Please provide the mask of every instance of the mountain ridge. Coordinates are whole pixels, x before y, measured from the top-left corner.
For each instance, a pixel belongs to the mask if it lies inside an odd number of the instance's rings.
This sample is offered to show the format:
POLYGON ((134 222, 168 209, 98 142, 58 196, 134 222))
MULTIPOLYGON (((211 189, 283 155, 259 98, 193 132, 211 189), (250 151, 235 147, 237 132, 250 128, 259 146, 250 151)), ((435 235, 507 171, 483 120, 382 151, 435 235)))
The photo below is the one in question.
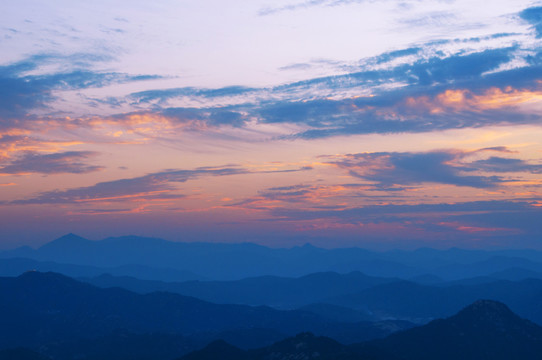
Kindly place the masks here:
MULTIPOLYGON (((539 359, 542 352, 542 327, 519 317, 502 303, 487 299, 476 301, 449 318, 435 320, 426 325, 395 333, 385 338, 347 346, 328 338, 315 336, 310 333, 302 333, 260 349, 243 351, 223 342, 218 342, 184 356, 179 360, 203 360, 220 358, 220 351, 226 348, 229 354, 235 353, 239 359, 248 360, 328 359, 353 360, 367 359, 378 360, 458 360, 478 360, 483 359, 504 360, 513 359, 532 360, 539 359)), ((234 359, 226 356, 227 360, 234 359)))
POLYGON ((312 245, 297 246, 290 248, 272 248, 252 243, 222 243, 174 242, 161 239, 135 236, 112 237, 95 241, 86 239, 74 234, 68 234, 34 250, 22 249, 0 252, 0 258, 20 257, 43 261, 102 267, 115 267, 132 264, 189 271, 208 279, 217 280, 236 280, 249 277, 269 275, 291 277, 296 277, 316 272, 331 271, 342 273, 353 271, 359 271, 372 276, 409 278, 429 274, 448 281, 466 277, 482 276, 519 266, 533 273, 542 273, 542 252, 533 250, 498 250, 492 251, 453 249, 444 250, 430 249, 420 249, 413 251, 398 250, 378 252, 356 247, 328 249, 319 248, 312 245))

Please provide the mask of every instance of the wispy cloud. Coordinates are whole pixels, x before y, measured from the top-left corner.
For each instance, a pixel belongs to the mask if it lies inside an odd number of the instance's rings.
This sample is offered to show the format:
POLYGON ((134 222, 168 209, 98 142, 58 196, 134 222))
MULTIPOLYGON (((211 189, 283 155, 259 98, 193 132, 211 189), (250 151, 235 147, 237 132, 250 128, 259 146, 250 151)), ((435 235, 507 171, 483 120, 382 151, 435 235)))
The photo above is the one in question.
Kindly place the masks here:
POLYGON ((27 152, 22 156, 12 161, 8 164, 0 168, 0 173, 7 174, 25 174, 30 173, 53 174, 71 173, 76 174, 84 174, 104 169, 104 166, 88 165, 82 161, 99 154, 91 151, 70 151, 61 153, 45 154, 27 152))
MULTIPOLYGON (((128 127, 132 132, 134 124, 141 122, 170 134, 176 132, 189 130, 203 132, 224 127, 255 130, 294 125, 285 137, 311 139, 345 135, 385 133, 416 133, 453 129, 476 128, 495 125, 539 124, 538 109, 530 106, 542 99, 541 58, 534 49, 525 48, 515 41, 515 35, 500 33, 477 38, 435 41, 395 50, 350 64, 338 62, 329 65, 342 69, 339 75, 321 77, 270 87, 231 86, 216 88, 183 87, 137 91, 125 96, 85 97, 88 107, 97 108, 105 104, 114 109, 130 110, 99 117, 90 115, 68 120, 52 117, 45 122, 60 126, 91 126, 105 123, 128 127), (504 41, 497 44, 493 40, 504 41)), ((97 71, 92 70, 92 64, 108 61, 108 57, 77 54, 61 59, 72 65, 67 68, 41 74, 43 66, 59 60, 59 55, 38 55, 0 68, 0 87, 5 94, 0 99, 0 128, 23 128, 37 123, 36 109, 46 112, 61 91, 81 90, 157 78, 153 76, 97 71)), ((294 7, 338 5, 342 1, 311 1, 298 3, 294 7)), ((531 8, 520 16, 534 20, 538 8, 531 8)), ((295 69, 316 65, 316 61, 294 64, 295 69)))
POLYGON ((337 159, 329 162, 347 171, 352 176, 373 183, 379 188, 389 189, 398 186, 420 185, 426 183, 434 183, 477 188, 491 188, 516 179, 493 175, 471 175, 472 172, 485 173, 512 173, 516 172, 539 173, 542 169, 542 165, 536 164, 530 164, 523 160, 493 156, 486 159, 472 160, 473 155, 479 155, 480 152, 503 151, 503 149, 486 149, 470 152, 455 150, 445 150, 417 153, 394 153, 390 152, 350 154, 336 157, 337 159))
POLYGON ((14 204, 80 203, 102 201, 112 202, 119 201, 125 201, 136 198, 152 199, 162 197, 177 189, 172 183, 181 183, 202 176, 219 176, 248 173, 246 169, 227 167, 229 168, 203 168, 192 170, 174 170, 155 173, 139 177, 111 181, 98 183, 92 186, 63 190, 50 191, 42 193, 35 197, 29 199, 13 201, 14 204))
POLYGON ((314 7, 319 6, 336 6, 348 4, 353 3, 360 3, 368 0, 305 0, 307 1, 298 2, 276 7, 266 7, 261 9, 257 14, 261 16, 265 16, 274 14, 286 11, 292 11, 314 7))
MULTIPOLYGON (((146 91, 131 94, 130 98, 138 104, 152 103, 155 108, 132 113, 164 116, 176 123, 189 123, 198 124, 198 128, 229 126, 239 127, 269 124, 294 124, 303 126, 305 130, 290 135, 308 139, 344 135, 381 133, 428 132, 449 129, 474 128, 493 125, 534 124, 539 122, 536 109, 530 109, 529 104, 539 102, 542 97, 542 83, 538 77, 542 64, 539 59, 527 56, 524 65, 502 70, 504 66, 514 60, 519 50, 517 46, 464 53, 457 53, 450 56, 435 55, 426 58, 420 46, 386 53, 372 59, 365 70, 341 75, 312 79, 270 88, 231 87, 215 89, 182 88, 146 91), (186 99, 195 97, 213 102, 220 97, 220 106, 170 107, 169 101, 186 99), (393 61, 410 58, 407 63, 393 61), (224 104, 233 98, 237 99, 228 105, 224 104), (410 57, 419 57, 414 62, 410 57)), ((116 118, 130 119, 132 114, 124 114, 116 118)))
POLYGON ((524 10, 520 13, 520 17, 530 23, 535 31, 537 39, 542 37, 542 7, 532 7, 524 10))
MULTIPOLYGON (((330 209, 312 210, 280 207, 270 210, 273 216, 272 221, 286 221, 295 223, 322 224, 319 228, 326 229, 325 223, 338 227, 348 225, 356 227, 356 231, 368 236, 383 238, 391 236, 397 240, 396 236, 400 233, 403 239, 426 237, 435 240, 436 235, 439 242, 447 238, 454 241, 465 239, 465 235, 491 237, 495 239, 502 237, 506 238, 512 235, 538 236, 542 234, 540 228, 533 227, 534 219, 542 215, 542 208, 533 206, 533 202, 505 200, 501 201, 480 201, 453 203, 402 205, 393 204, 385 205, 373 205, 344 209, 330 209)), ((313 226, 299 228, 306 230, 314 230, 313 226)))
POLYGON ((34 197, 10 202, 14 204, 49 204, 107 202, 120 202, 134 200, 178 199, 186 196, 177 192, 176 183, 182 183, 202 177, 217 177, 235 175, 262 173, 275 173, 311 170, 306 167, 294 169, 278 170, 251 170, 237 166, 228 167, 202 167, 191 170, 169 170, 153 173, 143 176, 98 183, 92 186, 61 190, 50 191, 41 193, 34 197))
POLYGON ((88 70, 92 63, 107 61, 111 59, 103 56, 88 54, 78 54, 66 56, 51 54, 41 54, 32 56, 23 60, 7 65, 0 66, 0 129, 4 128, 24 127, 24 122, 31 122, 37 118, 32 110, 43 110, 48 109, 50 105, 56 98, 54 91, 63 90, 77 90, 91 88, 98 88, 113 84, 117 84, 154 79, 159 77, 151 75, 130 75, 122 73, 88 70), (42 67, 61 62, 65 67, 52 71, 43 72, 42 67))

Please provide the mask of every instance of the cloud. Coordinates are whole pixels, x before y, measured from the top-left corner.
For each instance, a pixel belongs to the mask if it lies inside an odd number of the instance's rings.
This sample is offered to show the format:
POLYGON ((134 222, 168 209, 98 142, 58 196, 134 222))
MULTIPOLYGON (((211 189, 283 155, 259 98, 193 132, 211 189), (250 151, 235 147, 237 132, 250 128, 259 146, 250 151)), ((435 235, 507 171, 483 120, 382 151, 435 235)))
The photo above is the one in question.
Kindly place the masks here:
POLYGON ((191 108, 167 108, 160 113, 176 122, 185 123, 188 121, 194 120, 206 125, 215 126, 227 125, 237 127, 241 127, 249 120, 246 113, 239 111, 232 107, 231 109, 227 108, 205 108, 201 109, 191 108))
POLYGON ((400 23, 409 27, 422 27, 426 29, 430 27, 440 27, 451 24, 457 23, 457 18, 455 14, 450 12, 440 11, 433 11, 435 12, 430 12, 419 15, 413 18, 409 18, 400 20, 400 23))
POLYGON ((155 101, 159 103, 163 103, 172 98, 193 97, 213 98, 243 95, 250 92, 257 91, 258 89, 240 86, 230 86, 221 88, 213 89, 190 87, 165 89, 147 90, 130 94, 129 98, 139 104, 144 103, 149 103, 155 101))
POLYGON ((299 223, 334 224, 336 228, 345 225, 356 225, 356 234, 384 236, 391 234, 395 240, 398 234, 393 231, 398 228, 403 240, 412 237, 429 237, 438 241, 448 238, 455 242, 463 235, 489 236, 493 238, 504 237, 510 240, 510 235, 516 237, 521 234, 528 237, 542 234, 536 219, 542 215, 542 207, 536 206, 530 201, 520 201, 503 200, 499 201, 482 201, 436 204, 396 205, 398 204, 372 205, 344 209, 325 209, 321 210, 278 207, 270 210, 271 217, 267 221, 284 221, 299 223))
POLYGON ((319 190, 317 186, 299 185, 293 185, 295 186, 278 187, 270 188, 266 190, 259 191, 257 196, 251 197, 239 202, 227 204, 230 207, 239 207, 263 210, 270 209, 277 206, 278 203, 284 204, 285 203, 299 203, 311 201, 315 198, 315 194, 319 190))
POLYGON ((434 183, 477 188, 491 188, 515 180, 494 175, 467 175, 473 172, 498 173, 526 172, 536 174, 542 172, 542 165, 536 165, 530 164, 523 160, 517 159, 492 156, 487 159, 469 160, 469 158, 482 152, 495 151, 504 151, 500 148, 495 148, 469 152, 454 150, 444 150, 418 153, 406 152, 386 152, 351 154, 339 156, 329 163, 347 171, 352 176, 373 183, 377 189, 387 189, 399 186, 420 185, 426 183, 434 183))
MULTIPOLYGON (((149 118, 164 117, 173 127, 206 131, 211 127, 231 126, 239 128, 271 124, 296 124, 298 131, 283 137, 312 139, 343 135, 385 133, 415 133, 499 125, 540 124, 539 110, 532 106, 542 100, 542 55, 527 51, 516 44, 498 48, 482 46, 489 40, 513 38, 513 34, 494 34, 485 37, 442 41, 388 52, 362 61, 356 66, 341 64, 337 65, 350 70, 346 74, 317 78, 266 88, 251 88, 236 86, 214 89, 188 87, 145 91, 130 94, 128 100, 139 106, 150 106, 150 109, 115 116, 129 126, 131 116, 145 115, 149 118), (170 106, 170 101, 189 103, 194 106, 170 106), (475 43, 482 48, 477 50, 468 47, 475 43), (450 53, 448 46, 461 47, 450 53)), ((293 67, 304 67, 311 64, 297 64, 293 67)))
POLYGON ((224 126, 235 128, 243 128, 250 120, 249 115, 243 110, 232 108, 204 108, 182 107, 171 107, 169 108, 159 109, 152 111, 147 110, 125 113, 102 118, 102 116, 80 121, 81 125, 93 127, 97 128, 107 126, 118 126, 127 129, 126 133, 137 134, 147 137, 151 136, 164 137, 168 135, 172 135, 177 136, 179 132, 208 132, 224 126))
POLYGON ((211 176, 220 176, 247 173, 247 170, 236 168, 202 168, 194 170, 173 170, 155 173, 139 177, 98 183, 92 186, 63 190, 57 190, 42 193, 35 197, 30 199, 14 201, 13 204, 34 204, 69 203, 79 203, 99 201, 123 201, 138 198, 143 198, 147 199, 160 197, 176 189, 171 183, 180 182, 184 182, 204 175, 211 176))
POLYGON ((61 153, 47 154, 42 154, 31 152, 27 152, 22 156, 8 164, 0 168, 0 173, 7 174, 25 174, 30 173, 53 174, 69 173, 78 174, 84 174, 104 169, 104 167, 85 164, 83 161, 98 154, 98 153, 90 151, 70 151, 61 153))
POLYGON ((405 90, 372 97, 337 100, 316 100, 304 102, 285 102, 264 108, 260 114, 262 121, 270 123, 292 123, 308 125, 312 128, 299 133, 294 136, 310 139, 341 135, 385 133, 400 133, 404 132, 415 133, 437 131, 451 129, 478 128, 486 126, 501 125, 540 124, 540 118, 537 108, 531 106, 542 101, 542 86, 533 80, 531 85, 523 88, 506 87, 502 88, 492 87, 478 91, 463 88, 447 89, 436 87, 426 92, 412 92, 405 90))
POLYGON ((25 122, 35 119, 31 111, 48 109, 51 102, 57 98, 53 91, 62 90, 75 90, 104 87, 108 85, 155 79, 160 77, 149 75, 130 75, 122 73, 93 71, 87 69, 92 63, 111 60, 107 57, 88 54, 78 54, 67 56, 48 54, 41 54, 32 56, 18 62, 0 66, 0 129, 5 128, 22 127, 25 122), (42 67, 57 63, 68 64, 67 68, 61 68, 53 72, 43 73, 42 67))
POLYGON ((542 38, 542 7, 532 7, 524 10, 519 14, 521 18, 525 20, 531 24, 536 33, 536 38, 542 38))
POLYGON ((479 80, 481 75, 495 69, 511 60, 518 49, 516 45, 503 48, 491 48, 467 53, 460 51, 458 53, 445 55, 438 51, 430 51, 428 56, 417 47, 398 50, 375 57, 367 60, 369 67, 360 69, 347 74, 323 77, 293 83, 274 88, 274 90, 291 90, 295 88, 323 86, 333 89, 337 88, 342 89, 366 85, 372 88, 380 84, 401 83, 413 86, 421 86, 456 83, 460 81, 479 80), (391 60, 416 54, 420 55, 412 62, 394 64, 390 67, 377 68, 373 65, 389 63, 391 60))
POLYGON ((318 6, 335 6, 344 5, 352 3, 361 3, 367 0, 307 0, 305 1, 299 2, 285 5, 277 7, 266 7, 261 9, 257 14, 261 16, 265 16, 274 14, 286 11, 293 11, 301 9, 305 9, 318 6))
MULTIPOLYGON (((316 78, 270 87, 229 86, 216 89, 189 87, 140 91, 121 97, 108 96, 87 98, 90 106, 96 108, 106 104, 113 108, 122 108, 124 112, 99 118, 88 115, 75 120, 52 119, 56 126, 98 126, 102 124, 125 126, 132 132, 168 136, 187 130, 213 133, 215 137, 223 126, 264 132, 271 138, 277 138, 276 128, 284 128, 291 132, 279 131, 281 138, 313 139, 354 134, 416 133, 499 125, 540 124, 539 110, 535 105, 542 100, 542 52, 515 41, 515 34, 499 34, 476 38, 434 41, 388 52, 350 64, 326 61, 328 65, 341 69, 342 74, 316 78)), ((135 76, 122 73, 93 71, 93 64, 111 60, 106 56, 83 54, 62 58, 58 55, 42 54, 0 68, 0 129, 25 128, 39 120, 36 115, 37 110, 47 111, 60 91, 89 88, 157 78, 153 76, 135 76), (56 62, 67 62, 69 66, 44 74, 44 64, 49 66, 56 62)), ((272 11, 290 10, 313 6, 332 6, 353 2, 324 0, 299 2, 272 11)), ((520 14, 524 19, 536 19, 538 8, 530 8, 520 14)), ((316 60, 283 68, 305 68, 327 60, 316 60)))
POLYGON ((285 11, 291 11, 299 9, 322 5, 327 4, 331 1, 327 0, 309 0, 303 2, 277 7, 268 7, 261 9, 257 14, 261 16, 265 16, 274 14, 285 11))
MULTIPOLYGON (((539 123, 538 112, 526 110, 519 113, 517 107, 542 100, 542 84, 537 80, 542 68, 538 63, 529 66, 494 72, 497 68, 510 62, 517 48, 490 49, 465 55, 459 54, 443 58, 439 57, 418 60, 411 64, 401 64, 378 70, 368 70, 336 76, 314 79, 285 85, 271 89, 272 94, 298 94, 302 90, 313 94, 313 99, 263 101, 250 107, 234 106, 229 110, 242 111, 258 119, 258 123, 271 124, 287 123, 305 125, 310 128, 294 135, 306 139, 355 134, 418 132, 496 125, 539 123), (351 92, 352 96, 337 98, 323 95, 329 93, 351 92), (369 93, 356 97, 354 89, 373 89, 369 93), (401 84, 390 89, 378 88, 386 84, 401 84)), ((375 64, 419 53, 419 48, 411 48, 386 54, 373 60, 375 64)))
POLYGON ((533 174, 538 174, 542 173, 542 165, 529 164, 524 160, 520 159, 516 159, 497 157, 493 156, 489 158, 482 160, 478 160, 471 163, 472 171, 480 170, 488 172, 495 172, 499 173, 510 172, 527 172, 533 174))
POLYGON ((413 239, 443 242, 448 241, 456 247, 459 241, 467 243, 479 239, 489 239, 493 242, 508 246, 510 242, 529 241, 534 245, 542 232, 537 220, 542 216, 542 208, 532 201, 502 200, 498 201, 480 201, 432 204, 427 203, 406 205, 392 204, 368 205, 361 207, 318 209, 301 209, 293 207, 276 207, 269 210, 269 217, 264 221, 285 223, 294 226, 297 231, 313 232, 322 236, 327 229, 332 230, 329 234, 336 238, 350 234, 356 239, 375 240, 409 241, 413 239))
POLYGON ((206 176, 218 177, 223 176, 246 174, 291 172, 308 170, 311 168, 303 167, 298 169, 276 170, 268 171, 264 170, 260 171, 249 170, 241 167, 230 166, 228 167, 202 167, 191 170, 168 170, 149 174, 144 176, 98 183, 92 186, 61 190, 50 191, 41 193, 34 197, 21 200, 12 201, 11 204, 67 204, 97 202, 118 202, 134 200, 179 199, 185 195, 174 193, 177 189, 174 183, 180 183, 206 176))
POLYGON ((313 66, 312 64, 308 63, 295 63, 293 64, 292 64, 280 67, 279 70, 283 71, 298 70, 307 70, 312 68, 313 66))
POLYGON ((382 64, 390 62, 394 60, 408 56, 412 56, 417 55, 421 53, 422 49, 421 47, 414 47, 410 48, 402 49, 383 53, 377 56, 376 56, 374 60, 376 64, 382 64))
POLYGON ((68 146, 79 145, 83 142, 75 140, 48 140, 36 137, 31 131, 22 129, 11 129, 6 131, 0 131, 0 163, 6 163, 11 160, 19 154, 24 154, 20 156, 33 153, 58 153, 68 146))
POLYGON ((418 217, 422 214, 434 214, 439 213, 447 216, 454 215, 468 216, 474 213, 486 213, 491 214, 499 212, 533 212, 540 213, 542 209, 532 206, 532 203, 527 201, 509 201, 480 201, 453 203, 427 204, 403 205, 398 204, 372 205, 342 209, 310 210, 302 210, 290 208, 278 208, 273 211, 273 215, 280 217, 286 217, 292 220, 311 220, 327 218, 338 218, 347 221, 363 219, 373 221, 382 221, 386 219, 386 215, 388 215, 388 221, 406 217, 418 217))

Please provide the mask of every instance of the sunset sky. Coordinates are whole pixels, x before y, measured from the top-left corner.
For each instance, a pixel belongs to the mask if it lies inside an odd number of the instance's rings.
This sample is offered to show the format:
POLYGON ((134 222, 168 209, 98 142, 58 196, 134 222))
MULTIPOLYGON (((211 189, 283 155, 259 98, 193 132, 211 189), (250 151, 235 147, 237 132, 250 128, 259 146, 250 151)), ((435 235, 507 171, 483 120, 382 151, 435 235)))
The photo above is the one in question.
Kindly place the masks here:
POLYGON ((542 1, 508 0, 284 0, 198 0, 127 1, 20 0, 1 2, 0 20, 0 249, 39 245, 70 232, 92 239, 133 234, 177 241, 252 242, 275 247, 289 247, 309 243, 324 247, 358 246, 378 249, 430 247, 495 248, 542 248, 542 1))

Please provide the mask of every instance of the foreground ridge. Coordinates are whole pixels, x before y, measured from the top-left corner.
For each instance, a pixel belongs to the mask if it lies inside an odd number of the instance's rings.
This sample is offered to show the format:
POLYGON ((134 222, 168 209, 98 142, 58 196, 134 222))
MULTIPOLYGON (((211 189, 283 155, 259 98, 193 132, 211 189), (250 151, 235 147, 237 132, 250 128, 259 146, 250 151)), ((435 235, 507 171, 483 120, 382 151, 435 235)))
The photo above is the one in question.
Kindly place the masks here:
MULTIPOLYGON (((261 349, 248 351, 236 350, 240 359, 254 360, 311 359, 341 359, 420 360, 439 359, 443 360, 462 359, 470 360, 489 359, 520 359, 524 360, 539 359, 542 352, 542 327, 535 324, 516 315, 504 304, 491 300, 478 300, 449 318, 436 320, 426 325, 393 334, 386 338, 347 346, 325 337, 317 337, 309 333, 303 333, 261 349)), ((212 352, 220 348, 213 344, 199 351, 194 352, 182 358, 184 360, 195 360, 210 359, 212 354, 220 358, 219 352, 212 352)), ((229 351, 234 352, 230 346, 229 351)))

